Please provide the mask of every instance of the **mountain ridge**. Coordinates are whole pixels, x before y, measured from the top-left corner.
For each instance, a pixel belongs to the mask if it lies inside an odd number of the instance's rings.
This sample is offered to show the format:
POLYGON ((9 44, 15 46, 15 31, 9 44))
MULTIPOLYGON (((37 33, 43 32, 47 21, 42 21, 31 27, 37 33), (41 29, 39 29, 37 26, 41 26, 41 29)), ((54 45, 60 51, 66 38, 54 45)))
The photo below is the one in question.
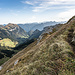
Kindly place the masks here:
POLYGON ((27 33, 19 26, 17 24, 12 24, 12 23, 7 24, 6 26, 0 27, 0 30, 2 30, 1 34, 3 33, 3 35, 0 36, 4 38, 10 38, 19 42, 23 42, 25 40, 25 38, 27 38, 28 36, 27 33), (23 37, 24 39, 23 41, 21 41, 23 37), (3 32, 4 32, 4 33, 3 32), (5 34, 4 33, 5 33, 5 34), (7 36, 7 37, 6 36, 7 36))
MULTIPOLYGON (((25 49, 18 53, 13 57, 8 62, 4 64, 4 66, 3 66, 4 69, 2 69, 2 71, 0 72, 0 74, 3 74, 5 71, 9 69, 9 72, 6 75, 10 75, 10 74, 13 75, 13 74, 17 74, 20 75, 20 74, 24 74, 24 75, 33 75, 33 74, 36 75, 36 74, 39 75, 39 74, 43 74, 43 75, 48 74, 49 75, 50 74, 50 75, 57 75, 58 74, 58 75, 65 75, 66 73, 71 75, 75 73, 72 73, 72 71, 74 72, 74 70, 73 70, 75 68, 71 67, 72 65, 74 65, 74 59, 73 58, 74 57, 74 54, 71 49, 72 49, 71 45, 69 45, 69 42, 65 41, 68 40, 68 35, 70 32, 72 28, 74 29, 73 33, 74 33, 75 30, 75 20, 72 19, 69 23, 63 24, 62 27, 59 30, 50 35, 48 35, 45 39, 43 39, 43 41, 39 42, 39 44, 37 44, 37 42, 34 42, 34 43, 30 44, 30 46, 26 47, 25 49), (18 60, 18 62, 16 66, 13 65, 15 61, 18 60), (21 53, 22 55, 20 55, 20 57, 17 56, 21 53), (71 70, 69 67, 71 67, 72 68, 72 71, 71 70), (7 63, 9 63, 10 65, 8 66, 7 63), (16 60, 15 57, 18 57, 16 60), (68 68, 70 69, 70 71, 68 70, 68 68), (13 66, 13 68, 10 68, 11 67, 13 66), (13 61, 14 58, 15 60, 13 61), (13 62, 11 63, 11 61, 13 62), (68 64, 69 62, 70 64, 68 64), (6 69, 4 67, 6 67, 6 69), (71 66, 68 65, 71 65, 71 66), (24 63, 26 63, 24 64, 24 63), (65 65, 65 64, 67 64, 65 65), (68 66, 68 68, 67 67, 68 66), (66 49, 66 50, 65 50, 66 49), (24 53, 25 52, 25 53, 24 53), (24 53, 24 54, 23 53, 24 53), (67 63, 68 62, 68 63, 67 63), (10 68, 10 69, 9 68, 10 68), (67 70, 67 71, 66 71, 67 70)), ((74 37, 75 38, 75 36, 72 37, 72 38, 74 37)), ((71 40, 71 41, 73 41, 71 40)), ((74 41, 75 42, 75 40, 74 41)), ((73 34, 74 35, 74 34, 73 34)))
POLYGON ((26 29, 26 33, 27 32, 31 30, 35 31, 37 29, 41 31, 42 31, 44 27, 49 26, 56 25, 54 24, 59 24, 60 22, 60 24, 65 22, 61 22, 49 21, 51 22, 47 22, 37 23, 33 23, 21 24, 17 24, 24 29, 25 31, 26 29))

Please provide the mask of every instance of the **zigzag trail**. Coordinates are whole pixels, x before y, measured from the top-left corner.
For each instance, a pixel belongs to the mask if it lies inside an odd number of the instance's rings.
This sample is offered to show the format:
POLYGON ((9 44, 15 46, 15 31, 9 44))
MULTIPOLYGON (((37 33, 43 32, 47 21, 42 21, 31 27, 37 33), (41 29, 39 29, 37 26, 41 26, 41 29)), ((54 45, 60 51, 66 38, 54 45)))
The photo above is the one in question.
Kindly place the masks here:
POLYGON ((36 52, 39 47, 40 49, 41 45, 42 47, 44 43, 45 45, 45 43, 53 38, 58 35, 62 33, 63 30, 64 32, 64 29, 68 28, 73 20, 72 19, 69 23, 65 24, 57 31, 49 36, 43 41, 36 45, 36 42, 35 42, 31 44, 21 51, 19 52, 15 55, 2 65, 2 70, 0 71, 0 75, 3 75, 7 70, 13 66, 14 66, 15 61, 21 59, 19 58, 23 58, 21 57, 29 52, 27 51, 35 51, 36 52))

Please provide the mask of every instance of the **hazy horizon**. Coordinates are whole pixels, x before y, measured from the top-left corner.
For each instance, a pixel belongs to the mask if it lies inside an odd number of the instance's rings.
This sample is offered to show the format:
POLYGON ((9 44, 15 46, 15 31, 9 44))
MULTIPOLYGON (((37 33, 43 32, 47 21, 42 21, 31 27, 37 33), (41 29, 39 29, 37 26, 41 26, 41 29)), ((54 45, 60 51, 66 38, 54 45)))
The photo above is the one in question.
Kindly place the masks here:
MULTIPOLYGON (((34 22, 19 22, 21 23, 17 22, 19 23, 14 22, 2 23, 0 23, 0 25, 9 24, 9 23, 14 24, 27 24, 36 23, 40 23, 51 22, 51 21, 52 20, 48 21, 49 20, 45 21, 37 22, 32 21, 34 22)), ((55 22, 67 22, 70 18, 66 21, 55 21, 55 22)), ((52 22, 54 22, 54 19, 53 21, 52 22)))
POLYGON ((35 0, 37 1, 33 0, 0 0, 0 24, 4 24, 13 23, 17 24, 22 23, 22 24, 27 23, 32 23, 36 22, 40 23, 38 22, 54 21, 58 22, 61 21, 68 21, 71 17, 75 15, 75 0, 60 0, 62 1, 58 0, 35 0))

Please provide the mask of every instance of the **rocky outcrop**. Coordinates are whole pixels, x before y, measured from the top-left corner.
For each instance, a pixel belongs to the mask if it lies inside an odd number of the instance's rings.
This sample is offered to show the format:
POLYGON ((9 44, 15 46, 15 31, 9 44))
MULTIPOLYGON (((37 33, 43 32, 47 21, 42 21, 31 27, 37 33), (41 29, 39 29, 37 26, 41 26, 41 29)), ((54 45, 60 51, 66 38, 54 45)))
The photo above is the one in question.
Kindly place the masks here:
POLYGON ((0 66, 0 70, 2 70, 2 66, 0 66))
POLYGON ((75 45, 75 30, 73 33, 72 43, 75 45))
POLYGON ((19 60, 16 60, 14 64, 15 65, 17 65, 19 60))

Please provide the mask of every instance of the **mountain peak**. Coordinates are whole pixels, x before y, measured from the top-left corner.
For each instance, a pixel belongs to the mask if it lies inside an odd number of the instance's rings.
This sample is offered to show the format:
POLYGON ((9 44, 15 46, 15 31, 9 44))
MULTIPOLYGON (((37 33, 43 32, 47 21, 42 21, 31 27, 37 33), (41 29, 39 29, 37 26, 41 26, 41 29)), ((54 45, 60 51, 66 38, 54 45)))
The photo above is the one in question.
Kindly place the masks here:
POLYGON ((19 26, 16 24, 10 23, 6 26, 19 26))
POLYGON ((16 24, 10 23, 5 26, 4 27, 5 29, 9 29, 17 27, 20 27, 16 24))
POLYGON ((72 19, 71 17, 67 23, 74 22, 75 20, 75 16, 72 17, 72 19))

